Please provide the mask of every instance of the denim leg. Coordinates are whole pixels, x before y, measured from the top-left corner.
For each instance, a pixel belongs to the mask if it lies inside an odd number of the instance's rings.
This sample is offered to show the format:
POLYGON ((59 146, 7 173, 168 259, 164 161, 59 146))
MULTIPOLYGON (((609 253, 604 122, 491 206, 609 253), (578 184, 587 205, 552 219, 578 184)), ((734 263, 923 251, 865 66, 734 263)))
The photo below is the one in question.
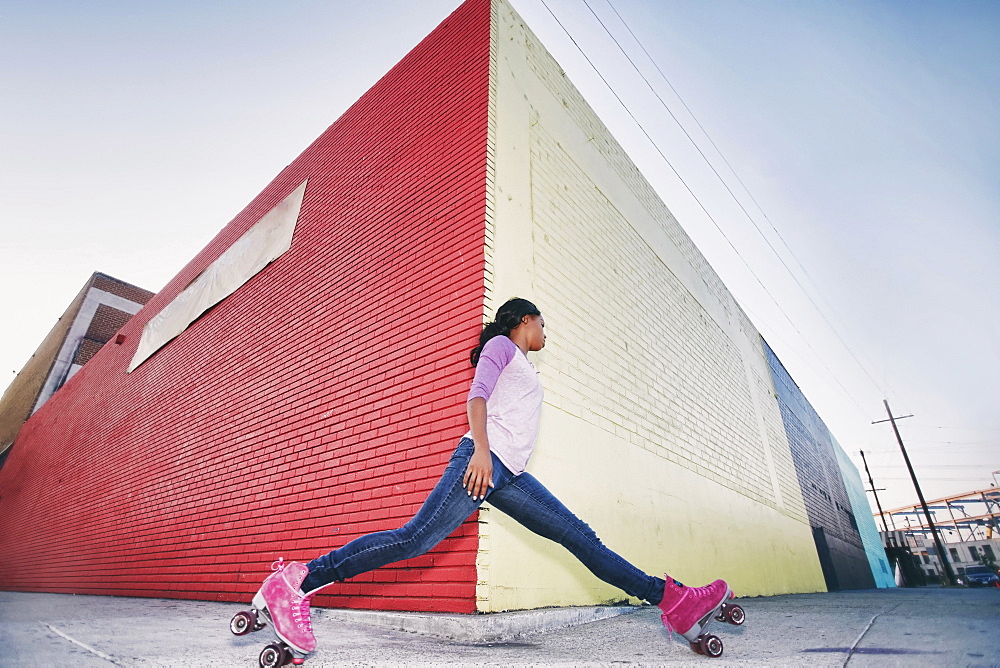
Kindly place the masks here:
POLYGON ((341 581, 390 563, 422 555, 434 547, 465 521, 484 501, 472 499, 461 484, 474 448, 471 438, 461 440, 441 478, 415 516, 401 528, 373 533, 355 539, 344 546, 308 563, 310 573, 302 584, 302 591, 309 592, 337 581, 341 581))
POLYGON ((657 604, 661 600, 665 581, 659 578, 648 576, 605 546, 590 527, 578 518, 546 489, 540 482, 528 473, 522 473, 514 478, 506 485, 495 490, 488 498, 490 505, 508 515, 535 533, 563 545, 598 578, 621 589, 630 595, 657 604))

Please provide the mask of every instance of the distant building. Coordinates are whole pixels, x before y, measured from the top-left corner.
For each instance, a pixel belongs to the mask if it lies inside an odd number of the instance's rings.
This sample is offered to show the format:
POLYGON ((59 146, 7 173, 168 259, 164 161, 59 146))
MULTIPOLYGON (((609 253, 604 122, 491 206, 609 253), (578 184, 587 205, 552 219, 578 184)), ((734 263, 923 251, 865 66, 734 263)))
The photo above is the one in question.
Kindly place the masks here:
POLYGON ((22 424, 97 353, 136 312, 152 297, 154 293, 101 273, 94 273, 4 393, 0 403, 0 465, 19 433, 22 424))
MULTIPOLYGON (((1000 488, 989 487, 927 501, 928 509, 946 550, 948 559, 956 576, 961 578, 967 567, 988 562, 996 563, 1000 554, 1000 537, 997 532, 1000 527, 1000 488)), ((923 511, 918 503, 884 511, 884 520, 887 524, 888 532, 883 532, 883 539, 888 551, 898 547, 908 548, 915 564, 920 570, 919 581, 907 583, 913 585, 940 581, 942 567, 923 511)), ((881 522, 883 518, 876 514, 874 518, 881 522)))

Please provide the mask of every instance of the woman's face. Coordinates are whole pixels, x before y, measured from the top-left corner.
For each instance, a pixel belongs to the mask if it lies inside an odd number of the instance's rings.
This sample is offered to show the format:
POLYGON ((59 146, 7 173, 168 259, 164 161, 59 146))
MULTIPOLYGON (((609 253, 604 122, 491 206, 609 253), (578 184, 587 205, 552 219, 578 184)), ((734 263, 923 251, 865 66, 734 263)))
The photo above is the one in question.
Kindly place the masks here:
POLYGON ((525 333, 529 351, 539 351, 544 347, 546 338, 544 330, 544 318, 541 316, 530 315, 522 318, 521 324, 516 328, 519 330, 523 329, 525 333))

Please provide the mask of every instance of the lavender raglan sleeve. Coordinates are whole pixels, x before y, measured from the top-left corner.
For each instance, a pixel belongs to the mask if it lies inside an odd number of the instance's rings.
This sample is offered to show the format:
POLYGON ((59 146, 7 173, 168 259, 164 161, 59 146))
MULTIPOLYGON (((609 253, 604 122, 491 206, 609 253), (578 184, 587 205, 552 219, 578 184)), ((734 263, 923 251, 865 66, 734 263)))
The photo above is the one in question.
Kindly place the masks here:
POLYGON ((485 400, 489 399, 504 368, 513 358, 517 347, 507 336, 496 336, 488 341, 483 348, 476 370, 467 401, 480 396, 485 400))

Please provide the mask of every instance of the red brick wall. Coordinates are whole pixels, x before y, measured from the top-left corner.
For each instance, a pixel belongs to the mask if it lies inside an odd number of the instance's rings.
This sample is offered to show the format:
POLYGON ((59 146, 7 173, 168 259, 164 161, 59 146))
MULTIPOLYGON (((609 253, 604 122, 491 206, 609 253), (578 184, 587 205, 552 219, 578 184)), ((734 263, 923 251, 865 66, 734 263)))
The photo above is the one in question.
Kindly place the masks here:
MULTIPOLYGON (((287 168, 122 330, 126 343, 105 347, 26 424, 0 476, 0 589, 248 601, 275 558, 308 560, 365 533, 399 526, 418 509, 466 427, 464 400, 473 374, 467 358, 480 329, 483 294, 489 34, 489 0, 470 0, 422 42, 287 168), (291 249, 130 374, 125 373, 145 324, 236 239, 305 179, 310 179, 291 249)), ((430 554, 335 585, 317 603, 337 606, 474 612, 476 524, 468 522, 430 554)))

